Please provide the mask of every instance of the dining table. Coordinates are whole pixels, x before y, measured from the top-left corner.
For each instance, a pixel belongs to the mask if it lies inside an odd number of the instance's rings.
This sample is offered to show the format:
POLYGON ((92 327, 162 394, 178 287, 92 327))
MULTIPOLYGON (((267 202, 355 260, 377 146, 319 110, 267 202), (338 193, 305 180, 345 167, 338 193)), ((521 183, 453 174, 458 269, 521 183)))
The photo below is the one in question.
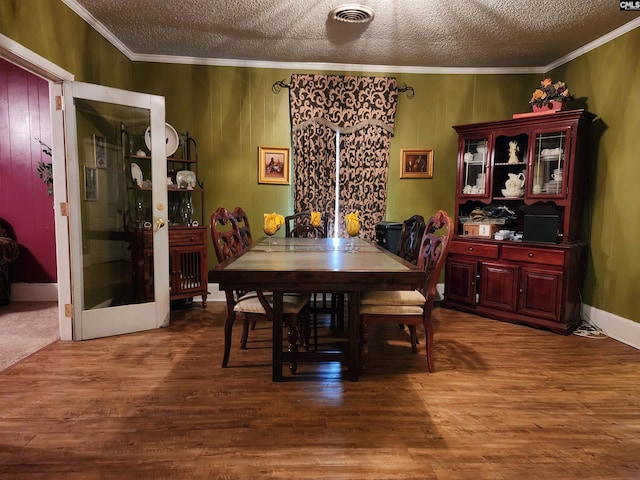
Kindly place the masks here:
MULTIPOLYGON (((270 241, 266 237, 258 240, 237 255, 217 265, 210 273, 210 280, 218 283, 221 291, 253 291, 272 292, 273 327, 272 332, 272 381, 283 381, 283 365, 296 363, 338 361, 348 366, 347 376, 350 381, 358 381, 362 369, 360 354, 360 296, 362 292, 372 290, 410 290, 425 281, 425 272, 375 243, 361 238, 289 238, 275 237, 270 241), (344 294, 348 299, 348 340, 344 348, 339 351, 299 351, 295 348, 284 350, 283 341, 283 295, 285 293, 319 293, 344 294)), ((226 322, 233 322, 234 318, 227 318, 226 322)))

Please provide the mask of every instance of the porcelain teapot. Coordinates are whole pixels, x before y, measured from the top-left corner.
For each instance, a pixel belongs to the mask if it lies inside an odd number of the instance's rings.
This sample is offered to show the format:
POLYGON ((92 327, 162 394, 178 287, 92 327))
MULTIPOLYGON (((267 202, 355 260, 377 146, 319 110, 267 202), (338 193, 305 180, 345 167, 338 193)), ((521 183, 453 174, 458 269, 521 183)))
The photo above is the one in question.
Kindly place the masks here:
POLYGON ((525 175, 522 173, 516 174, 508 173, 509 178, 505 183, 506 190, 513 193, 517 195, 521 193, 524 187, 525 183, 525 175))

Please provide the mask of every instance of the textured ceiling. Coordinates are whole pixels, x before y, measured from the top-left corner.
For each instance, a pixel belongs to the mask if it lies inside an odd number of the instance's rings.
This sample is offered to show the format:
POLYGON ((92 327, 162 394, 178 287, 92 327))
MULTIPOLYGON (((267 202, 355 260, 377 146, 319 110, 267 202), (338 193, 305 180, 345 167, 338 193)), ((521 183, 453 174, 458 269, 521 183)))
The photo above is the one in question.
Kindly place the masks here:
POLYGON ((63 0, 134 60, 151 60, 181 63, 208 63, 245 65, 292 64, 342 64, 346 66, 383 67, 400 71, 402 66, 411 69, 488 69, 522 71, 538 71, 562 62, 565 57, 575 56, 591 42, 605 40, 621 27, 623 32, 640 25, 640 12, 619 11, 619 2, 611 0, 366 0, 359 2, 373 9, 376 18, 368 25, 346 24, 328 18, 331 9, 351 1, 324 0, 63 0))

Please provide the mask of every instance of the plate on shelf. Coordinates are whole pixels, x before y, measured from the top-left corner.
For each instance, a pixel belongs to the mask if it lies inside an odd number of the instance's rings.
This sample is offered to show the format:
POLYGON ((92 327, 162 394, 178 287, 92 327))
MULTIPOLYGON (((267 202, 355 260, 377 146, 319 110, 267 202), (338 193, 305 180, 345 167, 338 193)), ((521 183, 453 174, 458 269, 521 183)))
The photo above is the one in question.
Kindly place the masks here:
MULTIPOLYGON (((179 137, 175 129, 169 124, 165 122, 165 136, 166 156, 169 157, 175 153, 179 145, 179 137)), ((151 152, 151 129, 152 128, 148 127, 145 132, 144 136, 145 144, 151 152)))
POLYGON ((143 174, 141 169, 139 165, 135 163, 131 163, 131 172, 132 178, 134 182, 138 187, 142 187, 143 178, 143 174))
POLYGON ((556 154, 554 155, 540 155, 540 159, 545 162, 558 161, 562 160, 564 156, 565 155, 560 155, 556 154))

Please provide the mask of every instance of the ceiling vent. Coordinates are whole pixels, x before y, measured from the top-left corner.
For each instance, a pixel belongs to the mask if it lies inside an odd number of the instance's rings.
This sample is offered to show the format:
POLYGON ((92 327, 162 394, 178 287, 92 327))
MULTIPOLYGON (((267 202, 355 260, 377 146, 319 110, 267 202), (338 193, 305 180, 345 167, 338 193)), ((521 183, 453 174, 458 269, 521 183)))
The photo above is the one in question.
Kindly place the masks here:
POLYGON ((373 10, 365 6, 357 4, 346 4, 334 8, 330 13, 330 17, 338 21, 349 23, 354 23, 361 24, 370 22, 374 19, 374 14, 373 10))

